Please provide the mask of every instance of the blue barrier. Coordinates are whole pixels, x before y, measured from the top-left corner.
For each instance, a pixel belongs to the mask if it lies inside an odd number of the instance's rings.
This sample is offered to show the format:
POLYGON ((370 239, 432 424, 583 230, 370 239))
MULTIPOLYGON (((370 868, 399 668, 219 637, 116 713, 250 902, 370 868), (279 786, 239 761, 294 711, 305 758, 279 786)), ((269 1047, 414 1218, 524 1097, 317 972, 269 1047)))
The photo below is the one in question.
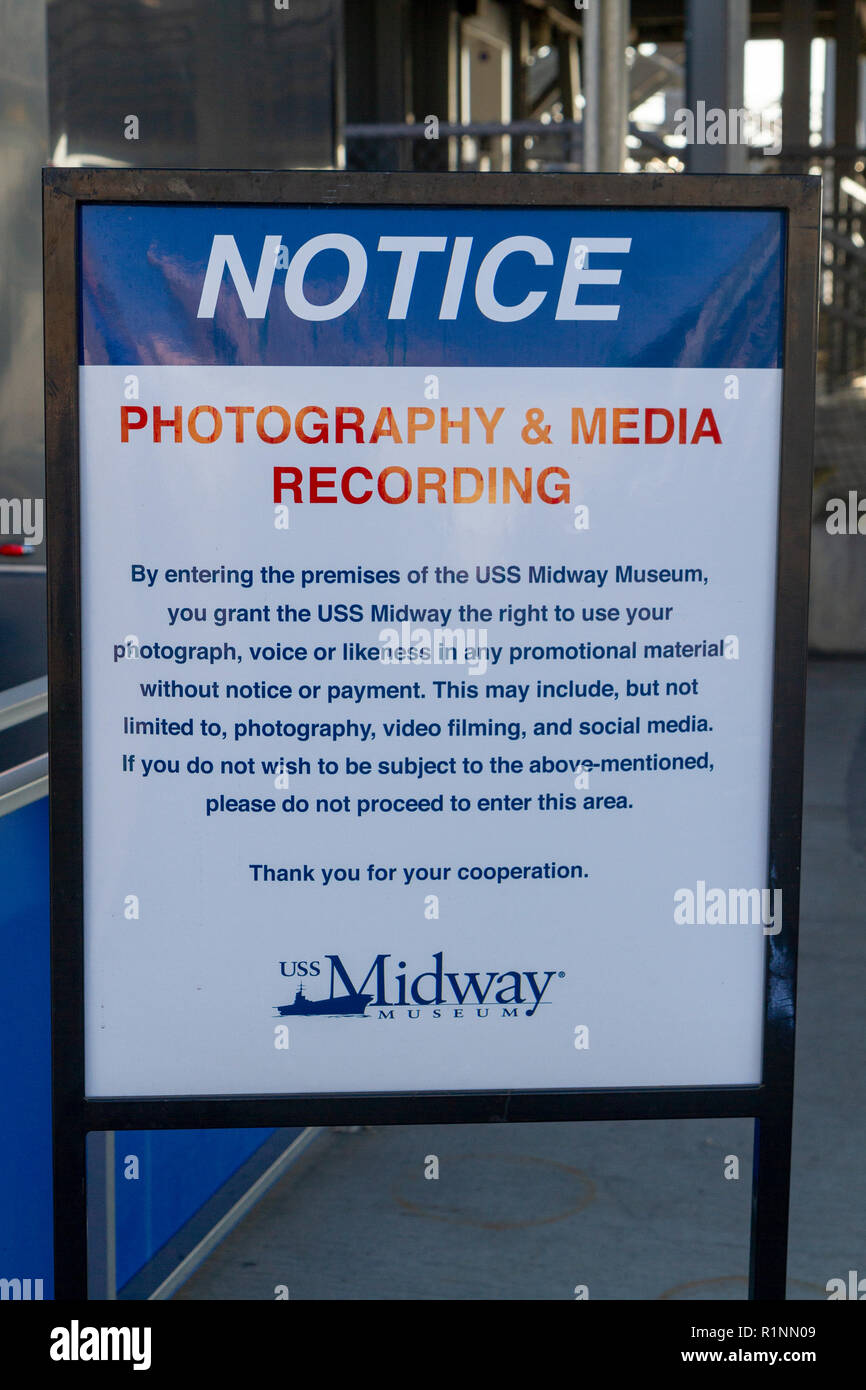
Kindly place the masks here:
POLYGON ((52 1237, 48 840, 48 803, 45 797, 0 818, 0 1058, 0 1133, 0 1278, 42 1280, 42 1297, 52 1297, 52 1237))
POLYGON ((117 1285, 120 1290, 177 1232, 271 1135, 273 1130, 209 1130, 203 1131, 118 1131, 115 1148, 116 1255, 117 1285), (126 1160, 130 1155, 138 1159, 139 1179, 125 1177, 125 1171, 134 1169, 126 1160))
MULTIPOLYGON (((45 796, 0 817, 0 1131, 0 1278, 0 1298, 52 1298, 52 1197, 51 1178, 48 806, 45 796)), ((284 1147, 298 1131, 244 1130, 118 1132, 115 1145, 115 1229, 116 1285, 120 1290, 138 1275, 132 1297, 146 1297, 158 1281, 141 1276, 160 1251, 185 1253, 196 1235, 184 1242, 177 1237, 203 1212, 219 1216, 237 1198, 239 1186, 251 1183, 271 1154, 284 1147), (138 1178, 125 1175, 135 1168, 125 1160, 132 1154, 138 1159, 138 1178), (257 1168, 254 1155, 263 1156, 257 1168)), ((104 1203, 104 1192, 92 1192, 91 1200, 104 1203)), ((165 1257, 159 1266, 161 1278, 167 1270, 165 1257)))

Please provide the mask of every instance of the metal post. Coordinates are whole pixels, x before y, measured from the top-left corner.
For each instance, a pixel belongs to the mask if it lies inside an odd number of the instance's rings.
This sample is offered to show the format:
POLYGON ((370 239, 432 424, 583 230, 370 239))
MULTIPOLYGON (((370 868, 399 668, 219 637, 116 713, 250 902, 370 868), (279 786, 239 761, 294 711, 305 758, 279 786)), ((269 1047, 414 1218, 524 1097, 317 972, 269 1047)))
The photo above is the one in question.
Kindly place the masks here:
MULTIPOLYGON (((374 96, 376 119, 381 122, 393 120, 404 121, 406 113, 407 59, 405 6, 402 2, 396 5, 390 0, 374 0, 372 51, 375 65, 376 83, 374 96)), ((411 167, 412 150, 405 140, 397 140, 387 147, 387 161, 384 166, 387 170, 406 169, 411 167)))
POLYGON ((824 89, 823 93, 821 135, 823 146, 828 147, 833 144, 835 136, 834 116, 835 102, 835 41, 830 39, 825 42, 824 61, 824 89))
MULTIPOLYGON (((835 76, 834 144, 843 152, 836 154, 833 165, 834 207, 837 215, 835 228, 849 238, 854 230, 849 209, 849 200, 840 187, 842 178, 853 175, 855 160, 853 150, 856 144, 858 80, 858 62, 860 26, 854 0, 837 0, 835 27, 836 47, 835 76)), ((839 345, 838 372, 843 379, 852 368, 855 346, 853 329, 842 320, 838 330, 839 345)), ((852 311, 853 301, 849 282, 838 277, 834 286, 834 299, 844 311, 852 311)), ((837 249, 833 257, 841 259, 843 270, 849 268, 849 257, 837 249)))
MULTIPOLYGON (((835 182, 833 178, 833 158, 832 149, 835 139, 835 39, 827 39, 825 43, 824 64, 824 85, 822 105, 821 136, 824 147, 830 152, 826 159, 830 177, 824 181, 825 195, 828 196, 827 213, 831 220, 832 231, 839 231, 839 224, 835 182)), ((829 317, 826 321, 826 331, 828 346, 827 386, 831 392, 838 383, 840 352, 839 340, 842 325, 829 317)), ((836 246, 830 246, 828 263, 832 270, 841 258, 836 246)), ((832 273, 831 284, 831 300, 835 302, 839 279, 832 273)))
MULTIPOLYGON (((54 1231, 54 1301, 85 1301, 88 1296, 86 1171, 85 1135, 76 1124, 78 1116, 55 1114, 53 1139, 54 1231)), ((54 1104, 57 1108, 59 1096, 55 1085, 54 1104)))
POLYGON ((621 172, 624 163, 628 100, 627 91, 628 77, 625 54, 628 32, 629 0, 605 0, 602 9, 600 27, 600 97, 599 150, 600 170, 608 172, 621 172))
MULTIPOLYGON (((435 115, 442 125, 459 120, 457 96, 457 26, 455 17, 447 7, 431 7, 416 0, 410 17, 411 65, 411 92, 410 103, 417 123, 423 123, 428 115, 435 115)), ((441 135, 438 139, 424 138, 410 142, 410 159, 418 171, 438 170, 446 171, 456 162, 450 158, 453 144, 459 143, 441 135)))
POLYGON ((749 32, 749 0, 714 0, 710 5, 704 0, 687 0, 687 105, 695 120, 695 142, 688 147, 688 171, 692 173, 745 173, 748 168, 748 148, 738 138, 743 132, 726 130, 726 141, 711 144, 704 141, 703 112, 723 110, 727 124, 729 112, 742 110, 744 97, 744 48, 749 32))
POLYGON ((854 0, 838 0, 836 8, 835 39, 834 143, 848 151, 836 159, 834 172, 837 180, 846 174, 852 173, 855 160, 852 152, 856 143, 858 77, 858 55, 860 36, 860 28, 854 0))
POLYGON ((808 157, 792 157, 785 154, 790 146, 809 147, 810 128, 811 46, 814 23, 814 0, 783 0, 782 19, 783 64, 782 123, 783 149, 783 168, 785 172, 795 173, 804 172, 808 165, 808 157))
POLYGON ((251 64, 249 56, 249 28, 243 8, 224 0, 214 2, 197 0, 194 9, 195 46, 191 56, 194 65, 197 157, 202 167, 247 167, 252 156, 251 142, 254 135, 250 128, 250 93, 247 79, 251 64))
POLYGON ((788 1213, 789 1207, 792 1118, 790 1106, 784 1105, 777 1114, 755 1120, 754 1142, 749 1299, 756 1301, 785 1301, 787 1278, 788 1213))
MULTIPOLYGON (((527 62, 529 55, 529 28, 528 21, 521 5, 513 5, 510 14, 511 46, 511 122, 523 120, 528 114, 527 89, 527 62)), ((525 169, 525 154, 524 137, 511 135, 511 172, 525 169)))
POLYGON ((570 123, 569 135, 566 142, 564 157, 569 163, 575 163, 575 126, 579 113, 578 98, 580 90, 580 82, 576 36, 569 31, 559 30, 557 36, 557 45, 559 58, 560 80, 564 118, 570 123))
POLYGON ((584 172, 599 172, 600 166, 601 85, 600 80, 600 6, 592 3, 582 14, 583 29, 582 38, 582 61, 585 103, 582 116, 583 154, 582 168, 584 172))

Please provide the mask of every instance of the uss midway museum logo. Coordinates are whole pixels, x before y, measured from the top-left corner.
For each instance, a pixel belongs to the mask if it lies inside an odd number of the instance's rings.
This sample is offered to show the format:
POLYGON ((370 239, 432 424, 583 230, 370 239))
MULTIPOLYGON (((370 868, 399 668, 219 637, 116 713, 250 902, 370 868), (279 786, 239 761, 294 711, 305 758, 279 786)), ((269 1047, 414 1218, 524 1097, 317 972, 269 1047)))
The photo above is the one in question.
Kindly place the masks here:
POLYGON ((514 969, 475 971, 458 971, 446 966, 443 950, 432 954, 432 967, 412 976, 404 959, 395 960, 390 953, 379 953, 364 974, 358 969, 352 975, 338 954, 325 954, 322 961, 280 961, 280 976, 298 981, 293 1002, 273 1006, 278 1016, 370 1017, 390 1021, 402 1016, 409 1018, 533 1017, 544 1001, 553 980, 565 978, 564 970, 523 971, 514 969), (329 972, 329 994, 321 998, 320 990, 329 972), (314 996, 305 993, 305 987, 313 981, 314 996))

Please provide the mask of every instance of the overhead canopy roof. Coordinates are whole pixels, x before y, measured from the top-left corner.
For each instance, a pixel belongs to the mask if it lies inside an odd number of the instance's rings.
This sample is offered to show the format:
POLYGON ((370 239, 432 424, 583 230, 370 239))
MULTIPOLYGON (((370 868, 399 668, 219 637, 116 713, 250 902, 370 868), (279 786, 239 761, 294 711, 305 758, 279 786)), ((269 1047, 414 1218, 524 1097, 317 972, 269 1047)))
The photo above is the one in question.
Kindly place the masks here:
MULTIPOLYGON (((632 38, 634 42, 682 42, 685 36, 686 0, 631 0, 632 38)), ((862 0, 814 0, 814 37, 830 38, 834 36, 837 8, 848 9, 853 3, 859 15, 860 49, 866 53, 866 3, 862 0)), ((752 0, 750 34, 752 38, 780 38, 783 0, 752 0)), ((526 0, 532 8, 555 10, 565 18, 579 21, 582 17, 580 9, 576 9, 572 0, 526 0)), ((715 4, 719 0, 704 0, 704 3, 715 4)), ((805 5, 809 0, 799 0, 799 4, 805 5)))

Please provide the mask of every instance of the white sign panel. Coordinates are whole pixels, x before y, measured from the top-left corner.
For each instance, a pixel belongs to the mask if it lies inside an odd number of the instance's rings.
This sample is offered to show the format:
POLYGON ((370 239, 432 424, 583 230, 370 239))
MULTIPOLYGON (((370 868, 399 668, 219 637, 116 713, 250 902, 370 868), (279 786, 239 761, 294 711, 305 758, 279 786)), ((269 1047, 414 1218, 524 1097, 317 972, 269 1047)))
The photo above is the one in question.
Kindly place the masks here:
POLYGON ((737 1085, 760 1082, 765 938, 782 927, 782 904, 766 883, 781 390, 781 215, 761 212, 125 207, 82 209, 83 359, 80 371, 87 1096, 104 1097, 737 1085))

